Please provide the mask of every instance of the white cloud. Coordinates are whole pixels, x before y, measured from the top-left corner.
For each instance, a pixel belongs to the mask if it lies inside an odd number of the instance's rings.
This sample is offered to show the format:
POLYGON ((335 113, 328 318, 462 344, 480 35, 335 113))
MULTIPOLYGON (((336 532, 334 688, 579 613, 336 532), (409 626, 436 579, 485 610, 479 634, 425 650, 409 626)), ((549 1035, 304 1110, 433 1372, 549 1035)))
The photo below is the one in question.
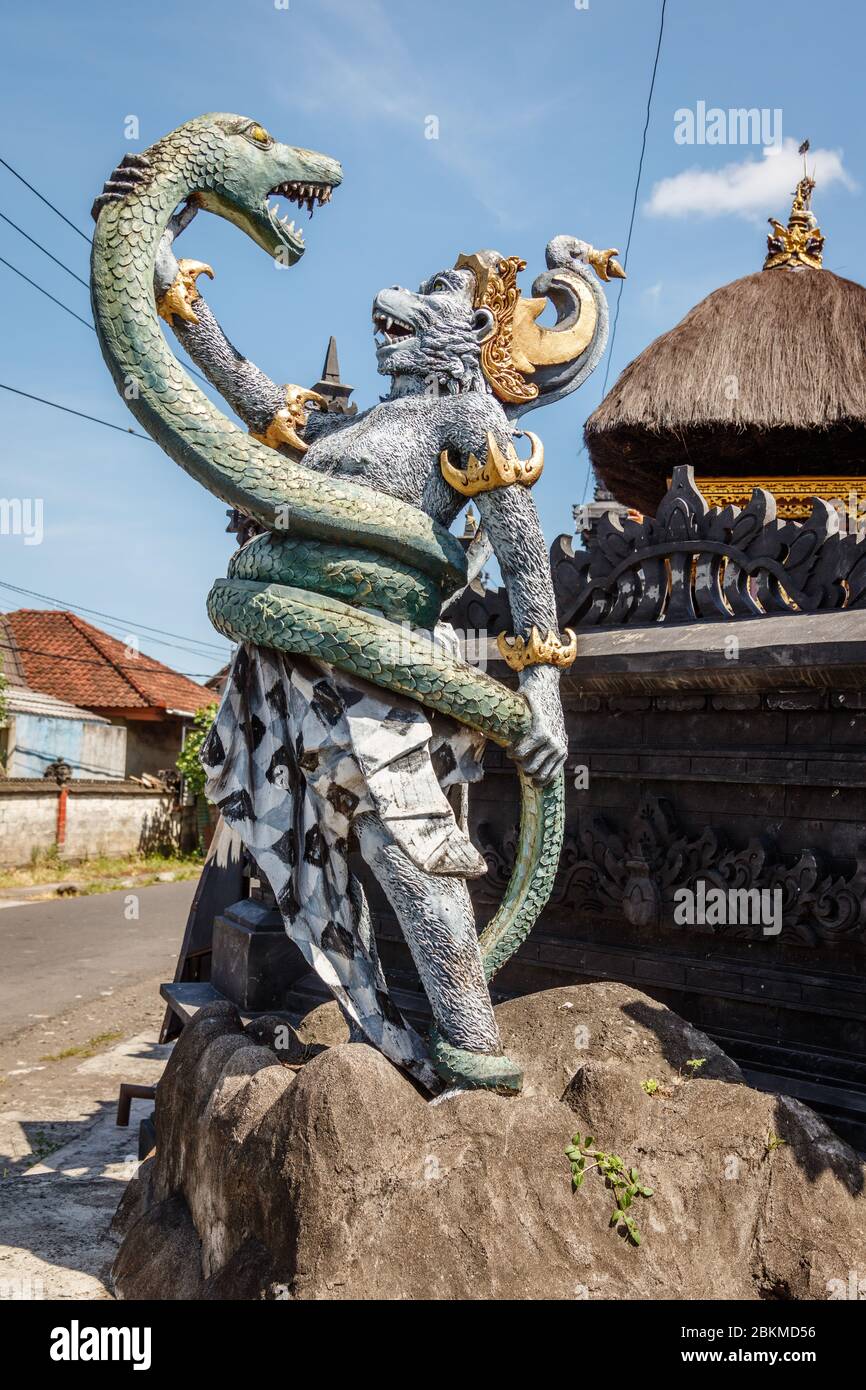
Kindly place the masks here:
MULTIPOLYGON (((676 217, 696 214, 704 216, 735 215, 751 220, 775 216, 784 221, 795 185, 802 175, 803 161, 797 152, 797 142, 790 138, 784 140, 781 148, 763 147, 762 157, 731 163, 716 171, 709 171, 693 168, 654 184, 646 209, 650 215, 676 217)), ((838 182, 852 191, 856 186, 843 166, 841 152, 827 149, 809 151, 808 160, 809 173, 814 171, 820 191, 838 182)))
POLYGON ((663 286, 663 281, 658 281, 643 290, 642 294, 642 298, 647 305, 654 308, 659 302, 661 297, 663 286))

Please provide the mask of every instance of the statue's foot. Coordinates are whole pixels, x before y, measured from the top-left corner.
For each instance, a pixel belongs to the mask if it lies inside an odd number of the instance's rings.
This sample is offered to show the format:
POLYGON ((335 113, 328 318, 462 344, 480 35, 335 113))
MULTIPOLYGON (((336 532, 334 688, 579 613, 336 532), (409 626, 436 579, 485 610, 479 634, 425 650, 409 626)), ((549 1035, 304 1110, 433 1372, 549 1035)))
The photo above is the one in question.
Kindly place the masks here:
POLYGON ((518 1094, 523 1087, 523 1074, 519 1067, 506 1056, 476 1052, 454 1046, 446 1041, 435 1026, 431 1031, 429 1039, 430 1058, 437 1075, 449 1085, 460 1085, 472 1088, 490 1089, 506 1094, 518 1094))

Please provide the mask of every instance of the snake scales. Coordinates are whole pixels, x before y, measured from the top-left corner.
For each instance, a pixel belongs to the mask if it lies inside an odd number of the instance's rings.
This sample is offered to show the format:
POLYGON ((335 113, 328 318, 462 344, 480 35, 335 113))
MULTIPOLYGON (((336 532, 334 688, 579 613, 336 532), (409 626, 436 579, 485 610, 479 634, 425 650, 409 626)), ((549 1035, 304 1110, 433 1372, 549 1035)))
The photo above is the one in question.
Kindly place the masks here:
MULTIPOLYGON (((195 385, 167 347, 156 313, 152 278, 159 243, 174 209, 189 197, 234 222, 272 255, 295 261, 302 251, 268 210, 267 195, 288 180, 339 183, 339 167, 323 156, 272 142, 262 149, 240 117, 210 114, 180 127, 148 150, 148 176, 100 211, 93 242, 91 283, 94 318, 101 348, 116 384, 137 420, 174 461, 221 499, 252 517, 268 530, 233 556, 228 577, 215 582, 207 609, 215 628, 231 639, 318 658, 469 725, 507 749, 529 730, 530 710, 523 696, 452 656, 430 635, 444 600, 466 581, 464 550, 454 536, 419 509, 352 482, 314 472, 240 431, 195 385)), ((521 828, 516 861, 501 904, 479 941, 488 980, 525 940, 548 898, 558 862, 563 832, 564 775, 540 790, 521 771, 521 828)))

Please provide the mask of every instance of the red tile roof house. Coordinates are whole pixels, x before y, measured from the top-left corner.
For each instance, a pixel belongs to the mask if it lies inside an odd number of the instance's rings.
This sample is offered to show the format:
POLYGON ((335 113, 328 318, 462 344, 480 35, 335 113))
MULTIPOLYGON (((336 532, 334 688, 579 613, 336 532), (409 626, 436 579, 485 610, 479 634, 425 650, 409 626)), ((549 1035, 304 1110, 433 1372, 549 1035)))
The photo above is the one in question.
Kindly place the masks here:
POLYGON ((3 623, 7 641, 14 647, 15 659, 28 687, 95 713, 127 728, 126 777, 137 777, 173 768, 183 742, 183 732, 199 709, 214 702, 215 693, 148 656, 138 653, 73 613, 62 610, 19 610, 4 615, 3 623))

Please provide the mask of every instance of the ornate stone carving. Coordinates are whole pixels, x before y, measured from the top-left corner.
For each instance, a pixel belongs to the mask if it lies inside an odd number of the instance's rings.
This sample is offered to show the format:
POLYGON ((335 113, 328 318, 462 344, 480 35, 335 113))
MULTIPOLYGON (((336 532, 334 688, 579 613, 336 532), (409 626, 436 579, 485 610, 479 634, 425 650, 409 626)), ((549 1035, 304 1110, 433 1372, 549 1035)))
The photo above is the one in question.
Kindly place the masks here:
POLYGON ((569 538, 559 537, 550 554, 560 622, 586 626, 610 626, 731 620, 866 606, 866 535, 841 533, 839 513, 826 502, 814 498, 811 516, 804 522, 778 520, 773 496, 757 487, 747 507, 710 508, 695 483, 692 468, 684 465, 676 468, 668 491, 655 518, 632 519, 615 515, 602 517, 586 551, 572 552, 569 538))
MULTIPOLYGON (((656 927, 748 940, 782 941, 812 947, 839 944, 866 945, 866 844, 850 875, 827 873, 814 851, 805 848, 798 857, 782 855, 774 841, 753 839, 742 849, 731 848, 709 827, 693 839, 680 829, 668 804, 646 794, 628 826, 618 831, 603 816, 589 816, 575 834, 567 834, 550 906, 607 917, 621 917, 637 928, 656 927), (701 881, 709 888, 781 891, 782 933, 768 938, 757 924, 679 926, 674 917, 676 889, 694 889, 701 881)), ((494 898, 508 874, 516 847, 516 829, 497 846, 487 825, 478 829, 489 876, 478 886, 483 899, 494 898)))

